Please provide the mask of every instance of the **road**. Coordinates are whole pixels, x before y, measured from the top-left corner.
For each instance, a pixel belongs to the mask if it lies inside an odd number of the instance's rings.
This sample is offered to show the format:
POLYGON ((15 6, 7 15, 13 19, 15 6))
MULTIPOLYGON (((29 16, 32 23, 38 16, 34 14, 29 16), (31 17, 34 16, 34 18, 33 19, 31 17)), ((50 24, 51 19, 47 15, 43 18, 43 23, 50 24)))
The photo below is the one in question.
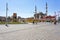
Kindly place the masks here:
POLYGON ((9 24, 9 27, 7 27, 4 25, 0 25, 0 40, 60 40, 60 23, 56 25, 55 25, 52 23, 44 23, 46 22, 42 23, 43 22, 36 24, 30 24, 32 23, 28 24, 9 24))

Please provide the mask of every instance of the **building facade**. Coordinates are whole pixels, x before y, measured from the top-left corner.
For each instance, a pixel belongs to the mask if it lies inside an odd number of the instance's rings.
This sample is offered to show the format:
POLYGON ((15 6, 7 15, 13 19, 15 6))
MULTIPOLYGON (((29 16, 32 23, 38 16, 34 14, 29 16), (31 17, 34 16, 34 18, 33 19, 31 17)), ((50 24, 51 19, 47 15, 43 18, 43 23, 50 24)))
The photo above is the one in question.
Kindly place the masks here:
POLYGON ((13 13, 13 22, 17 22, 17 13, 13 13))
POLYGON ((54 16, 48 16, 45 14, 41 12, 40 13, 34 14, 35 21, 36 20, 38 20, 42 22, 47 21, 52 21, 53 22, 54 21, 56 17, 54 16))

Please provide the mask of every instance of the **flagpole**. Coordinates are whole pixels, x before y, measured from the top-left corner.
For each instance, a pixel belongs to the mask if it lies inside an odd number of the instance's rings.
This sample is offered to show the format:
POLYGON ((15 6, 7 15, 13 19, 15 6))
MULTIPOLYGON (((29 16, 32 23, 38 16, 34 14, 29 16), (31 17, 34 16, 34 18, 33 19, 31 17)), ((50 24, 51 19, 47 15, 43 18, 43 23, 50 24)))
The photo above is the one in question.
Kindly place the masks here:
POLYGON ((6 25, 8 28, 7 20, 8 8, 8 3, 6 3, 6 25))

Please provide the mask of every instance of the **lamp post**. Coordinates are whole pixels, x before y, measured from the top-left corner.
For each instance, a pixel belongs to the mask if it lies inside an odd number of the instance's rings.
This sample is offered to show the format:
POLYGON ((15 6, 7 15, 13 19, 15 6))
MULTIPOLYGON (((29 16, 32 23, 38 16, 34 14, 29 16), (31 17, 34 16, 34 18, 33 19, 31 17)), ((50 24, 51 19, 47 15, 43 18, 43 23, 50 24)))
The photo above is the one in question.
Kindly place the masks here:
POLYGON ((8 8, 8 3, 6 3, 6 25, 8 28, 7 20, 8 8))

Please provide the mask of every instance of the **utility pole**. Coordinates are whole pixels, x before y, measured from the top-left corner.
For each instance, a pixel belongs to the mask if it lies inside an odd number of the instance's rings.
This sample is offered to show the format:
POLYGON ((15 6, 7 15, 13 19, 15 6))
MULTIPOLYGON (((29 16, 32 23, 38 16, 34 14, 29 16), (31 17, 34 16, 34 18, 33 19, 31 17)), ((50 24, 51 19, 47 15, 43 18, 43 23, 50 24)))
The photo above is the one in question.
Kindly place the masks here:
POLYGON ((8 8, 8 3, 6 3, 6 25, 8 28, 7 20, 8 8))

